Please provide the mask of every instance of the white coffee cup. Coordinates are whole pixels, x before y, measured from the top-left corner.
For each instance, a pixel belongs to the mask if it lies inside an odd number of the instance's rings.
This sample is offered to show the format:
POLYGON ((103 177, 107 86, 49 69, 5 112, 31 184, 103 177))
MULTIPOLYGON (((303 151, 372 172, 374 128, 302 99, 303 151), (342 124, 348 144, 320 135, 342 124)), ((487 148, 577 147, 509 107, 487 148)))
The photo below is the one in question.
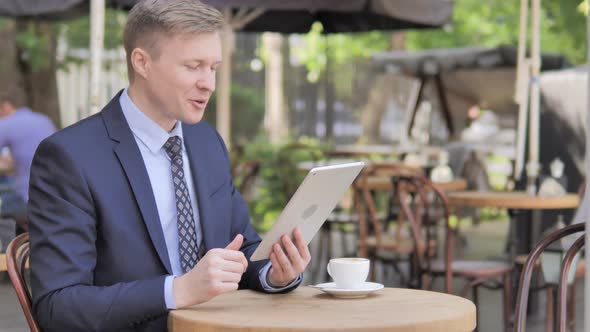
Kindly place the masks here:
POLYGON ((370 263, 369 259, 363 258, 336 258, 330 260, 327 266, 327 271, 334 281, 337 288, 348 289, 357 289, 362 288, 368 276, 370 263))

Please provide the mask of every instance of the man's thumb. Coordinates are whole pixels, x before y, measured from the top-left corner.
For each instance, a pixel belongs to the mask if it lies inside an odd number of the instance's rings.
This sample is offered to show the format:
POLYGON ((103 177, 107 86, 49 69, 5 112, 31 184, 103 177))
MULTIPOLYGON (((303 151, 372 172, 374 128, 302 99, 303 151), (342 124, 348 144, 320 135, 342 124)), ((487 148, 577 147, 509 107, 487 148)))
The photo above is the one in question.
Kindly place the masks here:
POLYGON ((238 234, 231 243, 227 245, 225 249, 234 250, 238 250, 241 248, 243 241, 244 237, 240 234, 238 234))

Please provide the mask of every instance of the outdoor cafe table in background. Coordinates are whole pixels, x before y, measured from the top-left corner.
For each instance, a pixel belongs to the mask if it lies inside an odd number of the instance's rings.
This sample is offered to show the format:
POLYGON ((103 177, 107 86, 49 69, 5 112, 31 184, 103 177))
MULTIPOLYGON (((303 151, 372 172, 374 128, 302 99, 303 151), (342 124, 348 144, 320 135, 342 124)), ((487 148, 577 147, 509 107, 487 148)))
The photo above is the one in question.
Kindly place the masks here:
POLYGON ((403 154, 420 152, 429 155, 435 155, 441 152, 441 148, 437 147, 429 146, 403 145, 341 145, 333 148, 330 153, 334 155, 345 156, 366 156, 371 155, 394 156, 403 155, 403 154))
POLYGON ((324 293, 317 289, 303 286, 288 294, 267 294, 246 290, 223 294, 205 303, 188 308, 170 311, 168 323, 170 332, 225 332, 246 331, 250 332, 297 331, 313 332, 318 331, 347 331, 372 332, 377 331, 400 332, 462 332, 473 331, 476 326, 476 306, 467 299, 447 294, 421 290, 385 288, 364 298, 352 299, 340 299, 324 293))
MULTIPOLYGON (((574 209, 579 206, 580 200, 578 194, 569 194, 558 196, 545 196, 531 195, 525 192, 502 192, 480 191, 456 191, 447 193, 449 205, 454 206, 485 207, 490 207, 503 208, 515 210, 526 210, 530 211, 537 210, 574 209)), ((513 263, 516 256, 516 226, 515 222, 510 222, 511 236, 510 257, 513 263)))
POLYGON ((337 146, 330 152, 336 155, 346 156, 344 155, 353 156, 382 155, 390 156, 395 155, 399 155, 416 151, 417 147, 407 146, 379 145, 343 145, 341 146, 337 146))
MULTIPOLYGON (((353 159, 330 159, 332 160, 318 161, 308 161, 302 162, 297 165, 299 170, 304 171, 308 171, 315 167, 324 166, 335 165, 358 161, 353 159)), ((445 191, 454 191, 465 190, 467 187, 467 181, 462 178, 457 178, 446 182, 433 182, 436 186, 445 191)), ((391 180, 387 177, 372 177, 368 179, 368 185, 369 189, 379 191, 386 191, 391 189, 391 180)))

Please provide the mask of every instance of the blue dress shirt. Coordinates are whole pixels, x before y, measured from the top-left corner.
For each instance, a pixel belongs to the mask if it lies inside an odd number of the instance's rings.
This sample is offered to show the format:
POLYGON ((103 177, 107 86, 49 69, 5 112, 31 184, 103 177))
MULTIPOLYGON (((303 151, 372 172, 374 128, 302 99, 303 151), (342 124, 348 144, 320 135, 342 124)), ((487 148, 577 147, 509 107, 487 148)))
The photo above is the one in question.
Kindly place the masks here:
MULTIPOLYGON (((166 277, 164 287, 166 305, 168 309, 175 309, 172 285, 174 277, 183 274, 180 264, 178 247, 177 218, 176 204, 170 166, 170 159, 163 147, 169 137, 178 136, 183 139, 182 127, 179 121, 171 131, 167 132, 142 112, 133 102, 125 89, 120 97, 120 104, 126 120, 134 136, 142 156, 150 181, 154 195, 172 269, 173 275, 166 277)), ((183 168, 195 218, 197 239, 202 242, 202 232, 200 223, 195 189, 193 183, 189 160, 184 147, 182 151, 183 159, 183 168)), ((285 287, 277 288, 270 286, 267 280, 268 271, 272 265, 270 261, 260 272, 260 281, 265 290, 271 292, 278 292, 290 287, 295 284, 301 282, 302 276, 298 276, 294 281, 285 287)), ((200 246, 200 242, 196 245, 200 246)))

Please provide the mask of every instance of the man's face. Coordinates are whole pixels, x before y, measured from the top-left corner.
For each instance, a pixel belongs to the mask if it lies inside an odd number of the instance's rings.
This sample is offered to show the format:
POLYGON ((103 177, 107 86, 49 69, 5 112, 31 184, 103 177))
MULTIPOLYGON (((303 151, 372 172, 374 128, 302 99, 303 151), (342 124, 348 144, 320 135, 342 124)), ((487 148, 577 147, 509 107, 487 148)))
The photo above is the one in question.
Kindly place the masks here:
POLYGON ((195 124, 202 119, 208 101, 215 88, 215 73, 220 64, 222 55, 220 37, 218 32, 211 33, 178 35, 171 38, 161 37, 159 44, 159 57, 151 59, 146 79, 149 92, 148 97, 158 113, 167 120, 177 120, 189 124, 195 124))

